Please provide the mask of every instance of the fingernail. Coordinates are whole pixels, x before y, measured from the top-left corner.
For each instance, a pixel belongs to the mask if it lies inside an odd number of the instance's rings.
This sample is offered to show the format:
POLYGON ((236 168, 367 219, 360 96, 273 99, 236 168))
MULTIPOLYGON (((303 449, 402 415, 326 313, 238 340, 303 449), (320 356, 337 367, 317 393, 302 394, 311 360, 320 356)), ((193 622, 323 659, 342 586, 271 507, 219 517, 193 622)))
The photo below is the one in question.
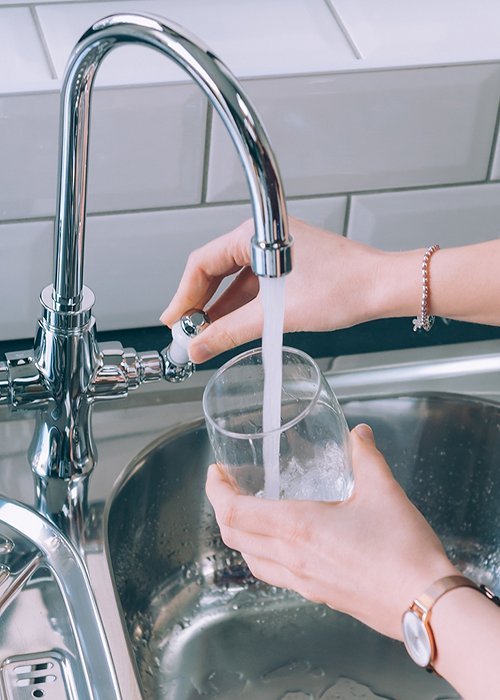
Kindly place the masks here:
POLYGON ((160 322, 166 325, 168 325, 166 320, 168 313, 168 306, 162 313, 159 318, 160 322))
POLYGON ((223 474, 221 466, 219 463, 213 463, 209 465, 207 472, 207 476, 210 475, 219 476, 219 478, 223 474))
POLYGON ((370 426, 363 423, 356 426, 355 429, 356 435, 364 441, 373 442, 374 438, 373 432, 370 426))
POLYGON ((204 343, 197 343, 193 348, 192 344, 189 349, 189 355, 191 360, 196 364, 200 364, 212 358, 213 354, 208 346, 204 343))

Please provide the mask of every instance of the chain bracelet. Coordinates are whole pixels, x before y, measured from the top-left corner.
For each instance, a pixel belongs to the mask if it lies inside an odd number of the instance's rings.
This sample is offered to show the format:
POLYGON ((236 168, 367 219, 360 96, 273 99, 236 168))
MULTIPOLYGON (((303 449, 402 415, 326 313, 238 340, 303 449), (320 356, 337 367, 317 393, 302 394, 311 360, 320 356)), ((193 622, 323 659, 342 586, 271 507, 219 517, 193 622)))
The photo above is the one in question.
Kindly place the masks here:
POLYGON ((422 272, 422 291, 420 315, 413 319, 413 331, 423 330, 427 332, 432 328, 435 318, 434 316, 429 316, 429 302, 430 296, 429 273, 429 268, 430 260, 433 254, 441 248, 438 244, 434 244, 427 249, 424 255, 421 266, 422 272))

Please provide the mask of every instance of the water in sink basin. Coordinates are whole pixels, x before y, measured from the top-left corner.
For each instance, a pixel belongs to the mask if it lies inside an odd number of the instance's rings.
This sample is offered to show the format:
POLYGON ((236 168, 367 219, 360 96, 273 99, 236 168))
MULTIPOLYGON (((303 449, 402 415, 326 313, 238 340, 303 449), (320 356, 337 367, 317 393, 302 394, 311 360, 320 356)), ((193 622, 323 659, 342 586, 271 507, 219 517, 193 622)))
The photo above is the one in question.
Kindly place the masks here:
MULTIPOLYGON (((346 616, 257 582, 249 575, 239 555, 224 548, 204 493, 206 466, 212 459, 207 435, 201 422, 163 437, 133 462, 112 500, 108 514, 109 550, 119 594, 140 672, 144 695, 146 699, 189 700, 212 698, 222 700, 374 700, 442 700, 459 697, 444 681, 422 671, 411 662, 401 644, 379 635, 346 616)), ((378 443, 405 489, 438 531, 458 565, 470 575, 500 591, 500 471, 496 460, 500 452, 500 407, 445 394, 440 396, 392 398, 347 402, 343 407, 351 426, 364 420, 373 426, 378 443)))

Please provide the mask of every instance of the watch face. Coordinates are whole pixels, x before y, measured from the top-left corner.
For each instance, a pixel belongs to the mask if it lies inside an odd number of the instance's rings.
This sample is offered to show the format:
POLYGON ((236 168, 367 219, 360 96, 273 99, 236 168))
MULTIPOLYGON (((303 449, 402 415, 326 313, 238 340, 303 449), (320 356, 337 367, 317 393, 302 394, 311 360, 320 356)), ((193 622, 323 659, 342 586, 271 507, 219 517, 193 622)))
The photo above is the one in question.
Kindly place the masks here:
POLYGON ((413 660, 420 666, 425 667, 431 662, 432 650, 430 638, 424 624, 417 614, 409 610, 403 615, 402 625, 404 641, 406 649, 413 660))

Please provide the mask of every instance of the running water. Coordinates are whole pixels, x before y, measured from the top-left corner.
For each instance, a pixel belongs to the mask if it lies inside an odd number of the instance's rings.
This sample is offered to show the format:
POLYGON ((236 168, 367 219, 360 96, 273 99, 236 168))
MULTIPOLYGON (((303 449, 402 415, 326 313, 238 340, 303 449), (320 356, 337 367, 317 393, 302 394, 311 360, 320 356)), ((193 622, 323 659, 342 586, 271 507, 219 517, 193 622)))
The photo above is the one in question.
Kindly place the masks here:
POLYGON ((263 439, 264 485, 264 498, 279 499, 280 493, 280 471, 279 458, 281 415, 282 367, 282 357, 285 293, 285 276, 278 278, 272 278, 260 277, 260 286, 264 317, 264 322, 262 338, 262 356, 264 372, 263 419, 263 432, 275 431, 263 439))

